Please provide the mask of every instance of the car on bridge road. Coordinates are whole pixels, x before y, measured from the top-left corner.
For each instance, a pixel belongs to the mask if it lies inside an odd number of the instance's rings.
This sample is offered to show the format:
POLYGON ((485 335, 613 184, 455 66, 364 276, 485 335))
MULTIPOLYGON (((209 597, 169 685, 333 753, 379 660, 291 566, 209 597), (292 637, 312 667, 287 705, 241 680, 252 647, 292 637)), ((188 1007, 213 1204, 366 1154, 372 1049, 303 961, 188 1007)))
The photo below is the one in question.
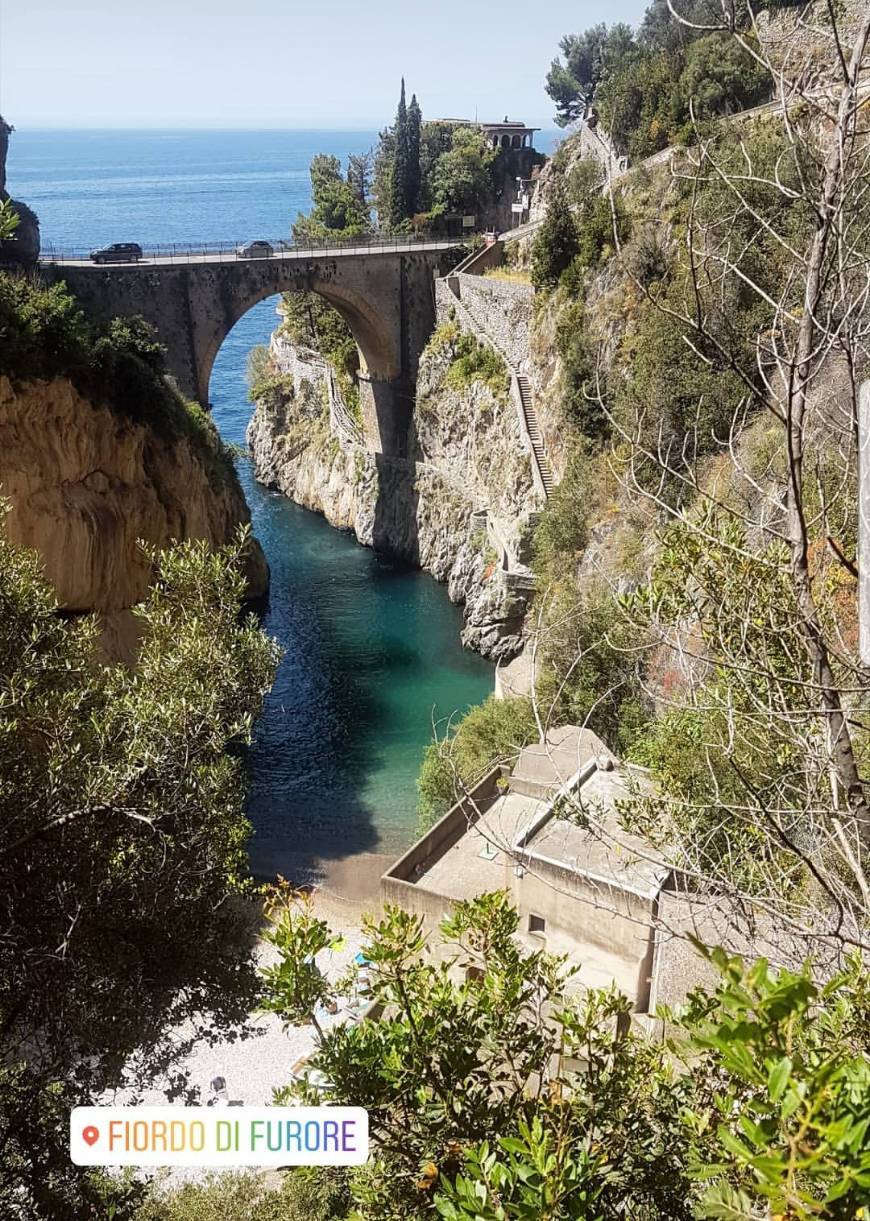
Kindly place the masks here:
POLYGON ((274 250, 271 244, 264 240, 253 240, 238 246, 236 249, 237 256, 241 258, 251 258, 270 257, 274 254, 274 250))
POLYGON ((93 262, 99 264, 111 262, 138 262, 142 257, 142 247, 136 243, 129 242, 127 243, 116 243, 91 251, 90 258, 93 262))

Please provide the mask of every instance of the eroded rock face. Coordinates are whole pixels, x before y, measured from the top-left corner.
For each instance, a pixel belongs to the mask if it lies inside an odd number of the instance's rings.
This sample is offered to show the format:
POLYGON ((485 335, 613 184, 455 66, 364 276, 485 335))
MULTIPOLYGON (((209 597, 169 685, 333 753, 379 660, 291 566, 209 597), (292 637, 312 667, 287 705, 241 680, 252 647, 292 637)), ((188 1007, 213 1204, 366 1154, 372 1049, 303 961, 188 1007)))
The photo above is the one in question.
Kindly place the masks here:
MULTIPOLYGON (((100 611, 111 624, 144 597, 150 578, 150 566, 137 541, 141 540, 164 547, 173 540, 204 539, 215 545, 229 541, 250 516, 234 471, 219 479, 210 474, 191 440, 158 437, 150 428, 118 417, 107 407, 90 402, 65 378, 16 384, 0 376, 0 493, 12 506, 5 527, 12 542, 38 550, 63 608, 73 611, 100 611)), ((262 596, 268 587, 268 569, 258 543, 253 543, 248 559, 249 596, 262 596)), ((125 652, 108 641, 108 653, 125 652)))
MULTIPOLYGON (((513 404, 496 398, 478 381, 458 391, 444 386, 449 355, 427 352, 421 360, 413 425, 415 435, 414 460, 391 459, 339 441, 331 434, 324 396, 318 385, 303 383, 281 401, 257 406, 247 433, 257 478, 305 507, 321 512, 332 525, 353 530, 359 541, 418 565, 446 584, 450 598, 465 605, 463 644, 499 661, 513 656, 522 648, 525 602, 507 589, 498 558, 475 516, 485 509, 494 514, 509 532, 538 506, 513 404)), ((284 346, 272 343, 272 355, 277 369, 282 369, 284 346)))

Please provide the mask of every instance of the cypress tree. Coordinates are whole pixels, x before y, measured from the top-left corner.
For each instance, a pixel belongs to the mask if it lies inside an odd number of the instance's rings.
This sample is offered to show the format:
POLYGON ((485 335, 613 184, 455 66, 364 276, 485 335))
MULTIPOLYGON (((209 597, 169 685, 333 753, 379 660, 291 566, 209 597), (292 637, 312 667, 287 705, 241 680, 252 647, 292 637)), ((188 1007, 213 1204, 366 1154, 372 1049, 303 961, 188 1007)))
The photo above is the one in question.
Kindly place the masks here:
POLYGON ((412 95, 407 115, 407 137, 408 157, 407 193, 406 201, 407 216, 412 217, 418 212, 421 190, 421 177, 420 154, 422 114, 416 95, 412 95))
POLYGON ((408 117, 405 96, 405 83, 402 77, 400 99, 395 122, 395 151, 392 170, 390 197, 390 227, 394 229, 399 227, 409 214, 407 207, 409 192, 409 170, 408 117))

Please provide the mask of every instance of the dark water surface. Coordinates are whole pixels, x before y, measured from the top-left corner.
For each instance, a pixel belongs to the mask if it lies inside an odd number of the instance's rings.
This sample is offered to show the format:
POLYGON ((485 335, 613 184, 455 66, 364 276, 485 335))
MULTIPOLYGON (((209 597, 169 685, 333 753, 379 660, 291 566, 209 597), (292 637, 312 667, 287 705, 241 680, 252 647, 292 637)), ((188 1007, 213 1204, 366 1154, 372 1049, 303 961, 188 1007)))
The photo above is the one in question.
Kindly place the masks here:
MULTIPOLYGON (((265 625, 287 652, 258 728, 250 762, 249 813, 255 828, 251 859, 257 872, 299 876, 315 857, 341 858, 362 852, 397 852, 414 837, 417 771, 434 722, 483 699, 492 690, 492 666, 459 646, 461 614, 431 577, 385 560, 253 480, 247 459, 238 464, 255 527, 272 569, 272 590, 265 625)), ((307 167, 318 150, 344 157, 371 147, 376 135, 363 132, 124 132, 18 131, 12 137, 8 169, 9 189, 37 210, 45 244, 89 247, 123 239, 148 243, 281 237, 297 213, 310 205, 307 167)), ((242 444, 251 409, 246 397, 245 362, 250 347, 267 341, 276 321, 274 300, 262 302, 239 321, 220 351, 212 377, 210 393, 216 422, 227 440, 242 444)))

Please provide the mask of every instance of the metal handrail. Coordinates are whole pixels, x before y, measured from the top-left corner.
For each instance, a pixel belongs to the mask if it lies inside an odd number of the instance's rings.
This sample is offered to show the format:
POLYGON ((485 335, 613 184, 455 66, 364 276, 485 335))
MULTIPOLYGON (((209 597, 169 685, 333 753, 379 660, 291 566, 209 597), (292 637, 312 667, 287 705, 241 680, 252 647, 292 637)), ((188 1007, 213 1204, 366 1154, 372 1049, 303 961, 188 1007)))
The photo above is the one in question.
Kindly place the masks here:
MULTIPOLYGON (((249 256, 240 253, 240 249, 248 243, 223 242, 172 243, 142 247, 142 260, 156 259, 183 262, 211 257, 220 260, 250 262, 273 258, 324 256, 352 253, 399 253, 427 248, 444 249, 463 245, 471 235, 456 238, 425 232, 407 234, 387 235, 375 234, 325 240, 274 239, 267 242, 273 249, 273 254, 249 256)), ((91 248, 57 246, 50 244, 42 248, 39 261, 51 263, 86 262, 91 260, 91 248)), ((100 265, 111 266, 126 266, 138 260, 120 261, 100 265)))

